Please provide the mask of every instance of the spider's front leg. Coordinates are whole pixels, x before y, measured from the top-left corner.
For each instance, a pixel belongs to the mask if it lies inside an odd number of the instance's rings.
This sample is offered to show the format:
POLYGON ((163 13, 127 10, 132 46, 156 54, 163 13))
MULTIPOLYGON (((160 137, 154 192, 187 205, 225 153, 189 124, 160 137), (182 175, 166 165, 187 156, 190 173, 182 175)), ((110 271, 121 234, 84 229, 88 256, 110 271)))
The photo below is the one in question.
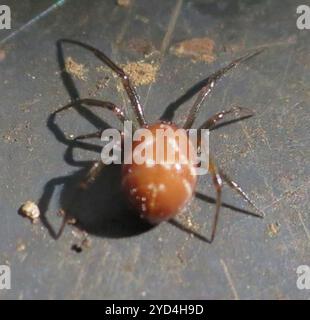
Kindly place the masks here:
POLYGON ((140 102, 140 100, 135 88, 132 83, 129 76, 125 72, 123 69, 118 66, 108 57, 101 51, 90 45, 83 43, 79 41, 68 39, 62 39, 57 42, 61 43, 62 42, 74 44, 84 48, 90 51, 113 71, 121 80, 124 88, 128 96, 135 113, 135 116, 138 122, 141 127, 147 123, 145 117, 143 108, 140 102))
POLYGON ((82 105, 82 104, 86 105, 90 107, 93 106, 106 109, 111 111, 115 114, 122 124, 123 124, 125 120, 127 120, 124 113, 121 108, 120 108, 113 103, 108 101, 104 101, 93 99, 81 99, 72 102, 60 108, 53 113, 57 114, 72 107, 76 105, 82 105))
POLYGON ((208 129, 210 130, 214 129, 218 126, 219 122, 221 122, 225 120, 229 123, 239 121, 253 116, 254 112, 251 110, 247 108, 236 106, 235 106, 230 109, 219 112, 209 118, 200 126, 198 130, 204 129, 208 129), (233 117, 230 121, 227 117, 232 115, 233 117))
POLYGON ((204 101, 210 94, 213 90, 216 84, 226 73, 240 64, 248 60, 261 53, 264 49, 260 49, 246 55, 237 59, 236 59, 224 67, 219 70, 215 72, 204 80, 205 85, 202 88, 198 93, 197 97, 189 112, 187 119, 183 127, 187 129, 191 128, 196 118, 201 106, 204 101))

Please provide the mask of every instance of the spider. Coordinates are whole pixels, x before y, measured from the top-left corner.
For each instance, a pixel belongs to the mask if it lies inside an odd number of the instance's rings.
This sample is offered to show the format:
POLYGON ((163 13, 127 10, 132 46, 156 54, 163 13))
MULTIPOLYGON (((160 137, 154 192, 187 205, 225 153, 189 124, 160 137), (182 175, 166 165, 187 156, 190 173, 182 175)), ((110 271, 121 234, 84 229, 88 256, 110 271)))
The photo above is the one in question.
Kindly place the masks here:
MULTIPOLYGON (((142 218, 155 225, 171 219, 179 213, 192 198, 195 191, 197 176, 193 173, 198 167, 189 162, 181 166, 174 164, 168 168, 158 164, 150 166, 143 164, 122 164, 122 189, 129 203, 142 218)), ((174 131, 181 127, 187 132, 192 126, 203 103, 210 94, 218 81, 229 71, 238 65, 261 53, 262 49, 254 51, 234 60, 205 79, 201 88, 182 127, 171 122, 159 121, 152 123, 148 123, 145 117, 143 108, 136 90, 127 74, 101 51, 90 45, 72 39, 62 39, 62 41, 77 45, 90 51, 113 71, 120 79, 127 94, 134 112, 134 116, 139 128, 148 128, 153 135, 158 128, 172 129, 174 131)), ((222 190, 224 182, 235 191, 249 204, 256 210, 252 215, 263 218, 265 214, 254 204, 245 191, 221 169, 217 165, 214 158, 210 153, 208 170, 211 175, 213 184, 216 192, 215 211, 209 243, 213 242, 215 236, 221 205, 222 190)), ((74 101, 53 112, 55 115, 76 105, 84 105, 90 107, 99 107, 112 111, 122 124, 128 120, 122 108, 111 102, 87 98, 74 101)), ((199 133, 203 129, 212 129, 229 115, 234 116, 236 121, 253 116, 253 112, 247 108, 233 107, 233 108, 219 112, 207 119, 199 128, 199 133)), ((78 186, 80 190, 88 189, 100 174, 106 165, 101 161, 96 160, 78 186)), ((103 129, 93 133, 76 136, 76 140, 101 137, 103 129)), ((65 217, 59 233, 59 237, 62 232, 66 223, 65 217)), ((175 152, 180 156, 184 156, 180 148, 175 152)), ((156 135, 152 143, 156 144, 156 135)), ((189 138, 187 135, 188 143, 190 144, 189 138)), ((187 153, 184 157, 190 157, 187 153)), ((166 140, 167 145, 170 140, 166 140)))

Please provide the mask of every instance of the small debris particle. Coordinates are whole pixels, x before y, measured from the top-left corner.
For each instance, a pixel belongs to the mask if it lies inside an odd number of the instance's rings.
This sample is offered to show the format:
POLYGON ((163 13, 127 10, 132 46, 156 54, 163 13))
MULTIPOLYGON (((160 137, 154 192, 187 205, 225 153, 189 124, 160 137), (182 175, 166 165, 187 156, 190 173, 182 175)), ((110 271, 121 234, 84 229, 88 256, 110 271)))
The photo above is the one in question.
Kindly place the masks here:
POLYGON ((170 52, 175 55, 181 57, 187 57, 191 58, 195 61, 203 61, 207 63, 211 63, 215 61, 216 57, 214 53, 215 44, 213 40, 207 37, 202 38, 195 38, 188 40, 183 41, 176 44, 170 48, 170 52))
POLYGON ((122 66, 125 72, 129 75, 135 86, 146 85, 155 82, 156 76, 158 70, 158 66, 140 61, 138 62, 134 62, 123 65, 122 66))
POLYGON ((4 60, 6 58, 6 54, 4 50, 2 49, 0 49, 0 62, 4 60))
POLYGON ((268 236, 272 238, 276 236, 279 233, 280 229, 280 224, 277 222, 273 223, 268 224, 267 229, 268 236))
POLYGON ((190 229, 191 228, 194 226, 192 221, 190 217, 188 217, 186 223, 187 221, 187 225, 190 229))
POLYGON ((29 130, 30 126, 30 123, 27 121, 23 122, 25 123, 20 123, 14 126, 14 128, 10 129, 2 135, 2 137, 5 143, 9 143, 22 142, 22 140, 25 145, 28 143, 29 143, 29 136, 27 135, 25 135, 25 130, 29 130))
POLYGON ((145 24, 149 23, 149 19, 147 17, 139 15, 136 15, 135 18, 135 20, 140 21, 145 24))
POLYGON ((92 244, 92 243, 91 239, 86 236, 83 240, 82 239, 81 246, 86 249, 87 249, 91 248, 92 244))
POLYGON ((67 72, 68 72, 80 80, 86 81, 85 80, 87 79, 86 74, 88 71, 83 64, 79 64, 72 59, 72 57, 68 57, 66 60, 65 64, 65 68, 67 72))
POLYGON ((59 211, 58 209, 57 216, 62 217, 66 216, 65 215, 65 213, 64 209, 60 209, 59 211))
POLYGON ((71 250, 75 251, 76 253, 80 253, 85 249, 90 249, 92 245, 92 242, 88 235, 88 233, 79 229, 75 230, 72 230, 72 233, 75 238, 77 238, 77 243, 76 243, 71 246, 71 250))
POLYGON ((17 246, 16 247, 16 251, 18 252, 22 252, 26 250, 26 246, 25 243, 21 242, 18 242, 17 246))
POLYGON ((85 237, 81 242, 80 244, 73 244, 71 247, 71 249, 77 253, 81 253, 84 249, 90 249, 92 244, 91 240, 87 237, 85 237))
POLYGON ((73 217, 69 216, 67 216, 66 211, 64 209, 60 209, 59 211, 58 209, 57 216, 60 217, 64 219, 66 219, 66 223, 69 225, 76 225, 77 223, 77 219, 73 217))
POLYGON ((76 225, 77 223, 77 222, 76 218, 75 218, 71 217, 73 218, 68 218, 67 220, 67 224, 72 225, 76 225))
POLYGON ((131 3, 131 0, 117 0, 117 5, 123 7, 129 7, 131 3))
POLYGON ((182 264, 185 262, 183 257, 181 253, 179 252, 177 252, 176 255, 179 260, 182 264))
POLYGON ((182 213, 180 213, 179 216, 179 220, 184 226, 190 230, 194 230, 192 231, 197 232, 199 231, 201 226, 197 223, 193 221, 192 217, 186 215, 182 213))
POLYGON ((71 247, 71 250, 75 251, 77 253, 81 253, 83 250, 81 246, 77 244, 73 244, 71 247))
POLYGON ((20 215, 21 215, 26 218, 28 218, 31 222, 35 224, 36 223, 39 221, 40 213, 40 211, 38 207, 34 202, 30 201, 26 201, 20 208, 19 211, 20 215))

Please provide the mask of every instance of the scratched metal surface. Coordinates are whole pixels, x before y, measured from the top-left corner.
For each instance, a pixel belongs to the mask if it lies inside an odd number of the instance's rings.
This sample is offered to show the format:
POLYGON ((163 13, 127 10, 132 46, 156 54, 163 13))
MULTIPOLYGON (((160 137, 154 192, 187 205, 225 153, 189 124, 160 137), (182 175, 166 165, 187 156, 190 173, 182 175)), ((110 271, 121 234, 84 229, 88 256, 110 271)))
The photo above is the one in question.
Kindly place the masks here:
MULTIPOLYGON (((309 299, 309 293, 296 288, 296 267, 310 263, 309 176, 309 114, 310 90, 309 32, 296 29, 296 7, 300 1, 226 1, 135 0, 130 8, 117 7, 114 1, 66 1, 63 6, 50 11, 4 42, 4 38, 52 6, 54 1, 10 1, 13 17, 13 30, 0 32, 0 45, 6 56, 0 63, 0 129, 1 133, 0 154, 1 173, 0 196, 0 264, 10 264, 12 272, 12 290, 0 290, 0 299, 81 299, 85 298, 132 299, 166 298, 257 299, 309 299), (29 199, 46 203, 54 186, 47 217, 56 228, 61 220, 54 212, 70 198, 70 190, 84 168, 70 164, 67 150, 73 143, 65 137, 93 131, 96 126, 116 125, 114 118, 108 113, 93 111, 105 121, 85 111, 65 113, 52 124, 49 113, 70 100, 70 96, 86 97, 95 90, 95 82, 106 75, 96 70, 100 63, 91 54, 68 44, 56 52, 56 41, 65 37, 86 41, 102 49, 118 63, 140 60, 144 56, 128 48, 131 39, 146 38, 158 52, 151 57, 160 67, 155 83, 138 88, 148 119, 152 121, 160 117, 171 104, 197 82, 224 64, 248 50, 261 46, 269 47, 264 53, 229 74, 218 86, 202 110, 196 125, 215 112, 236 104, 256 109, 256 117, 212 131, 211 145, 221 166, 241 183, 267 216, 263 221, 227 208, 222 208, 217 235, 212 246, 191 237, 168 223, 148 231, 134 219, 129 219, 117 190, 119 174, 117 169, 108 170, 93 189, 87 194, 88 202, 82 207, 75 201, 81 220, 91 234, 92 246, 77 255, 70 247, 78 241, 69 226, 60 240, 54 241, 43 224, 33 225, 16 214, 19 206, 29 199), (168 50, 172 45, 182 40, 205 36, 215 40, 215 61, 209 64, 175 56, 168 50), (61 77, 62 56, 66 58, 70 56, 89 70, 86 81, 61 77), (271 236, 267 225, 279 223, 279 232, 271 236), (20 251, 20 243, 26 244, 25 250, 20 251)), ((197 198, 188 209, 187 214, 202 233, 208 234, 215 205, 197 198)), ((98 92, 96 96, 123 104, 125 95, 115 89, 113 78, 107 86, 98 92)), ((74 147, 74 158, 81 160, 98 159, 98 152, 74 147)), ((225 188, 223 201, 239 208, 246 208, 241 199, 225 188)), ((205 178, 200 178, 198 191, 212 197, 214 192, 205 178)), ((175 111, 175 121, 183 121, 191 101, 187 101, 175 111)))

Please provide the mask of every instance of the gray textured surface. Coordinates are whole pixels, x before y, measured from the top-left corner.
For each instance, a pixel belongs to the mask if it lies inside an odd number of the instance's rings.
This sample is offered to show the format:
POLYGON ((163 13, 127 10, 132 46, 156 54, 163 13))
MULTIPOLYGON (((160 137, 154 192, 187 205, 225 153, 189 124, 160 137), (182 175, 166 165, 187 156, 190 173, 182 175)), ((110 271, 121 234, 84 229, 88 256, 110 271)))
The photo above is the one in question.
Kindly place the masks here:
MULTIPOLYGON (((0 64, 0 140, 1 183, 0 188, 0 264, 9 264, 12 269, 12 291, 0 291, 0 299, 17 298, 21 299, 58 298, 207 298, 224 299, 309 298, 309 292, 296 289, 296 269, 299 264, 310 264, 309 175, 309 118, 310 86, 309 31, 299 31, 296 27, 296 7, 300 1, 148 1, 136 0, 131 8, 122 8, 115 5, 115 1, 69 1, 0 46, 7 54, 0 64), (225 63, 255 47, 267 46, 269 50, 234 71, 221 82, 201 112, 197 125, 209 115, 236 103, 257 110, 254 118, 218 129, 212 133, 211 144, 219 162, 251 195, 257 205, 267 213, 263 221, 222 207, 217 237, 212 245, 206 244, 166 223, 144 233, 122 216, 122 206, 117 193, 113 193, 117 186, 117 172, 108 172, 95 192, 92 205, 83 207, 82 218, 92 232, 92 247, 78 254, 71 250, 71 244, 78 242, 69 226, 61 239, 55 242, 41 224, 33 226, 16 214, 19 206, 28 199, 39 200, 47 183, 58 177, 64 177, 65 185, 56 187, 47 213, 52 225, 59 225, 61 219, 54 214, 70 192, 71 184, 80 168, 67 164, 63 156, 70 144, 51 124, 47 125, 50 113, 70 99, 69 93, 61 79, 55 41, 64 37, 86 41, 102 49, 118 63, 143 59, 142 55, 125 48, 130 39, 143 37, 149 40, 160 53, 152 58, 161 65, 156 81, 150 86, 138 87, 149 120, 156 120, 171 103, 197 82, 225 63), (179 41, 207 35, 215 41, 217 59, 211 64, 176 57, 169 53, 169 47, 179 41), (268 234, 267 227, 269 223, 280 223, 279 233, 273 237, 268 234), (21 252, 15 250, 19 243, 26 244, 26 250, 21 252), (226 48, 236 48, 234 53, 226 48), (90 210, 95 205, 97 212, 90 210), (173 19, 177 19, 173 28, 173 19)), ((87 81, 73 79, 81 97, 87 97, 103 74, 95 70, 101 64, 92 55, 77 47, 65 45, 64 57, 70 56, 90 69, 87 81)), ((87 133, 104 124, 89 114, 71 111, 58 118, 57 122, 66 135, 87 133)), ((51 5, 52 1, 6 1, 12 6, 14 31, 51 5)), ((215 205, 196 199, 188 209, 188 214, 199 226, 199 231, 206 233, 210 227, 215 205)), ((109 85, 98 93, 98 97, 122 103, 124 98, 113 86, 114 81, 110 81, 109 85)), ((73 155, 81 160, 98 158, 98 153, 75 147, 73 155)), ((242 200, 226 188, 224 192, 224 201, 238 207, 244 207, 242 200)), ((176 121, 184 119, 190 101, 186 101, 175 113, 176 121)), ((212 197, 213 191, 202 177, 198 190, 212 197)), ((109 113, 97 113, 111 125, 117 123, 109 113)), ((10 31, 0 31, 0 41, 8 35, 10 31)))

